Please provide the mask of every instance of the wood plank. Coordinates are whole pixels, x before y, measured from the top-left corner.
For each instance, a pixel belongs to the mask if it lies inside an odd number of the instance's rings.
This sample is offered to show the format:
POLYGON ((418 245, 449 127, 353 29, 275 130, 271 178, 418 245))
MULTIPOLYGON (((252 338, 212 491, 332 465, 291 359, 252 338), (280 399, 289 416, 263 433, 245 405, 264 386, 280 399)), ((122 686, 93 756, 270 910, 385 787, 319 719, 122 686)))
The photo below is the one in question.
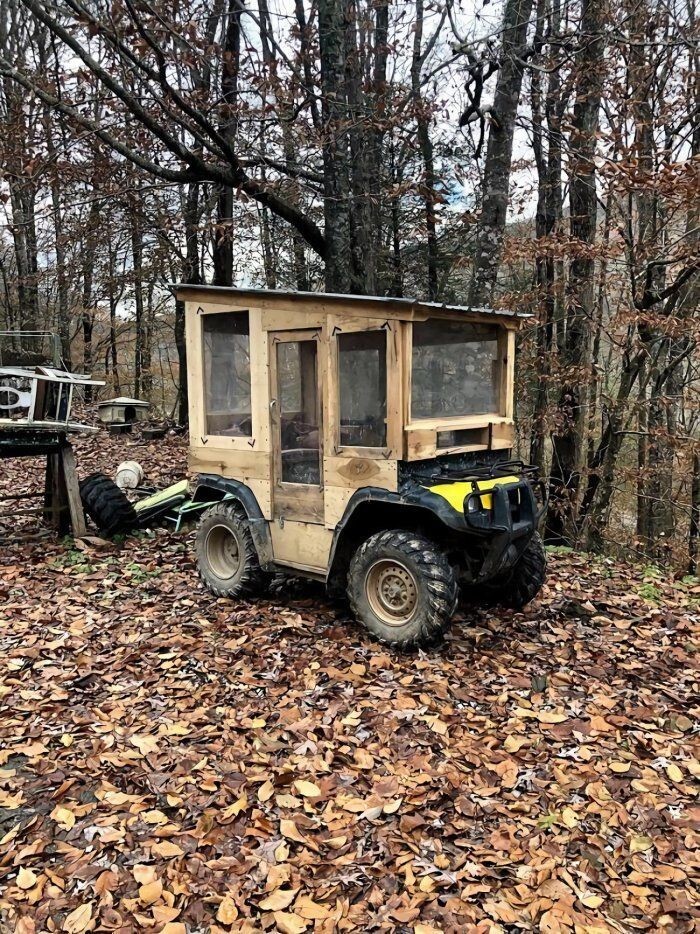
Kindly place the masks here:
POLYGON ((62 484, 64 484, 73 537, 83 537, 87 532, 85 516, 80 494, 74 451, 69 443, 62 447, 60 456, 61 460, 61 468, 62 484))
POLYGON ((251 375, 251 400, 254 450, 267 452, 271 451, 270 422, 270 402, 268 346, 267 335, 262 328, 260 310, 256 309, 250 313, 250 353, 251 375))
POLYGON ((387 332, 387 441, 389 457, 400 459, 404 456, 403 411, 403 394, 405 365, 402 352, 404 339, 403 332, 407 326, 397 321, 392 321, 387 332))
POLYGON ((271 481, 256 479, 248 477, 245 482, 255 496, 264 518, 270 522, 272 518, 271 481))
POLYGON ((502 390, 501 407, 503 412, 508 419, 513 419, 514 415, 514 387, 515 365, 515 332, 509 329, 507 337, 507 360, 504 368, 504 382, 502 390))
POLYGON ((58 452, 47 454, 46 461, 44 503, 44 520, 52 529, 59 530, 60 524, 61 500, 59 486, 59 462, 60 456, 58 452))
POLYGON ((476 415, 422 419, 406 425, 406 431, 425 430, 454 430, 462 428, 472 428, 487 427, 492 423, 513 422, 509 418, 498 413, 485 413, 476 415))
POLYGON ((298 521, 285 521, 283 525, 276 521, 272 522, 270 526, 274 560, 282 563, 289 562, 294 565, 307 567, 326 573, 333 537, 333 532, 322 525, 298 521))
MULTIPOLYGON (((401 402, 401 426, 408 426, 411 408, 412 376, 412 325, 403 325, 401 332, 401 339, 400 356, 402 361, 401 380, 402 397, 401 402)), ((402 457, 408 456, 408 438, 404 430, 402 444, 402 457)))
POLYGON ((198 313, 198 306, 196 302, 187 301, 186 306, 186 343, 188 383, 189 431, 191 437, 198 438, 204 436, 205 430, 204 407, 204 399, 205 395, 202 338, 202 324, 201 317, 198 313))
POLYGON ((189 471, 196 473, 210 473, 244 481, 249 478, 271 481, 271 461, 269 452, 248 450, 228 449, 206 445, 191 444, 188 460, 189 471))
POLYGON ((345 488, 356 489, 368 486, 375 486, 389 490, 396 490, 398 482, 397 475, 397 461, 385 459, 381 457, 370 458, 359 456, 346 456, 342 455, 324 458, 324 481, 326 486, 335 486, 345 488))
POLYGON ((324 511, 323 490, 318 486, 302 484, 280 483, 273 486, 272 492, 273 504, 273 517, 318 523, 322 523, 324 519, 324 511))
POLYGON ((310 328, 318 329, 324 326, 327 316, 323 305, 312 308, 297 309, 293 307, 288 307, 273 309, 261 309, 261 323, 263 331, 283 331, 310 328))
POLYGON ((326 487, 324 491, 324 523, 327 529, 334 529, 343 516, 348 502, 355 493, 357 489, 350 487, 326 487))
POLYGON ((437 432, 433 429, 415 429, 406 432, 406 445, 407 449, 406 460, 416 460, 432 458, 436 456, 436 450, 437 432))

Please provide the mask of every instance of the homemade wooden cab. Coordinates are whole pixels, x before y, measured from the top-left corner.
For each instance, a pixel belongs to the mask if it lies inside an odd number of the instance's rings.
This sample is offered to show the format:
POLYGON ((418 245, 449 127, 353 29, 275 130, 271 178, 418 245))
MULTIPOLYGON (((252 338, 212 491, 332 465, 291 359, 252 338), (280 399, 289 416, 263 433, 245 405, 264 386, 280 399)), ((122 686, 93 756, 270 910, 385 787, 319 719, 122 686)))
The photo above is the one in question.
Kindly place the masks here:
POLYGON ((352 495, 362 487, 398 490, 400 462, 426 461, 447 454, 503 450, 505 458, 513 445, 514 336, 519 316, 513 312, 472 309, 411 300, 180 285, 176 296, 186 303, 191 472, 241 480, 253 492, 270 527, 275 562, 313 574, 325 575, 334 532, 352 495))

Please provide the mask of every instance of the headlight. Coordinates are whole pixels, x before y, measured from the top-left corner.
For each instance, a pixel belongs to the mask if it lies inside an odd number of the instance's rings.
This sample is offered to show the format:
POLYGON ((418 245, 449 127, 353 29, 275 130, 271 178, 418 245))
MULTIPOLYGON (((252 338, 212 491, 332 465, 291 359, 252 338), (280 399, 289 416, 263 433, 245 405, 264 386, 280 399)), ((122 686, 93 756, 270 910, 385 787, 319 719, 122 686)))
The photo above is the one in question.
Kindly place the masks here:
POLYGON ((464 500, 463 511, 472 514, 481 511, 481 501, 479 496, 470 493, 464 500))

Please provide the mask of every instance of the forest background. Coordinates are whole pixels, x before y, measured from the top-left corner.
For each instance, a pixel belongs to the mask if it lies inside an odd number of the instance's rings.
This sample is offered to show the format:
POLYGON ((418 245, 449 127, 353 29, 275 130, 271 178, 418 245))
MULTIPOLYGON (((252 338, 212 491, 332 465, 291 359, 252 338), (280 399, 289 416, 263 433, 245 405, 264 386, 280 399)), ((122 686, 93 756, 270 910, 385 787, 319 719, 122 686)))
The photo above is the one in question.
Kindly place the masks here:
POLYGON ((517 368, 518 455, 540 467, 550 486, 547 538, 566 545, 644 557, 645 561, 696 574, 700 520, 699 298, 700 244, 700 50, 696 0, 503 0, 466 6, 447 0, 4 0, 0 17, 0 330, 55 330, 67 364, 108 381, 104 393, 147 397, 164 417, 184 421, 187 407, 183 312, 166 286, 175 281, 416 297, 446 302, 516 308, 533 314, 519 338, 517 368))

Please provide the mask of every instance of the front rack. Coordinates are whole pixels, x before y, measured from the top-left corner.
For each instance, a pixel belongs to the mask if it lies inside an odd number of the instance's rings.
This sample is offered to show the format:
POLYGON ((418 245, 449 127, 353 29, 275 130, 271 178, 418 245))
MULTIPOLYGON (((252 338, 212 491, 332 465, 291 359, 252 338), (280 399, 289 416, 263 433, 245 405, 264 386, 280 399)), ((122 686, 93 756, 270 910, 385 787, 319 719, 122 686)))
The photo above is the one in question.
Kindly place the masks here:
POLYGON ((532 480, 536 480, 539 473, 537 466, 528 464, 518 458, 506 461, 498 462, 494 464, 474 467, 457 466, 453 467, 445 465, 441 466, 439 472, 436 473, 435 478, 444 478, 452 480, 468 480, 472 479, 479 480, 493 479, 513 475, 517 475, 532 480))

